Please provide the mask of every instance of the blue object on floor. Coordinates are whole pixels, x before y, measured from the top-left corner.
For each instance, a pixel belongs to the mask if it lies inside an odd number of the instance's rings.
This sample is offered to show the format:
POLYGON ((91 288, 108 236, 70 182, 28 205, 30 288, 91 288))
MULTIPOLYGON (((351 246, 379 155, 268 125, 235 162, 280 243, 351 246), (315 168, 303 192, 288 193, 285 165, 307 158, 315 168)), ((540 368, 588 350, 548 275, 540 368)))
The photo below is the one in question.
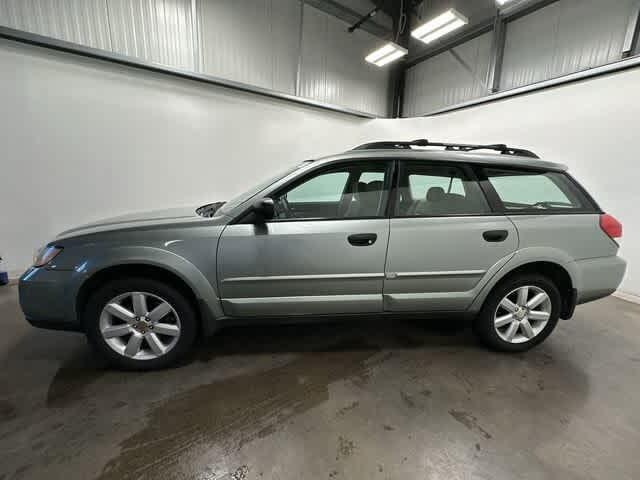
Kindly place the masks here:
POLYGON ((2 257, 0 257, 0 285, 4 285, 8 284, 9 280, 8 278, 8 274, 4 269, 2 259, 2 257))

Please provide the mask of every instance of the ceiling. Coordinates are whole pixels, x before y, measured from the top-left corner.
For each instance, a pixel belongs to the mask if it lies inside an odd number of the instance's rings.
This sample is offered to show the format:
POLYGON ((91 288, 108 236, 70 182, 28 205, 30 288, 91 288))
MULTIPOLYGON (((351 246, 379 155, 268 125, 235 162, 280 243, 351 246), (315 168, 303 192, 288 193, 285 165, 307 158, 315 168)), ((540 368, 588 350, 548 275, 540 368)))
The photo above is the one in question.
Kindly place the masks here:
MULTIPOLYGON (((497 12, 495 0, 310 0, 305 0, 309 3, 316 3, 318 7, 326 11, 326 6, 333 6, 334 10, 343 8, 342 16, 335 11, 333 13, 349 23, 353 23, 377 6, 381 9, 373 18, 364 22, 361 28, 382 38, 393 39, 394 23, 392 17, 396 17, 403 2, 413 2, 414 6, 409 28, 411 29, 450 8, 454 8, 469 19, 469 24, 457 34, 463 34, 491 21, 497 12), (345 16, 344 11, 352 14, 345 16)), ((445 43, 451 41, 451 37, 445 37, 439 42, 437 41, 428 46, 412 38, 409 41, 409 58, 414 58, 432 50, 439 48, 445 43)))

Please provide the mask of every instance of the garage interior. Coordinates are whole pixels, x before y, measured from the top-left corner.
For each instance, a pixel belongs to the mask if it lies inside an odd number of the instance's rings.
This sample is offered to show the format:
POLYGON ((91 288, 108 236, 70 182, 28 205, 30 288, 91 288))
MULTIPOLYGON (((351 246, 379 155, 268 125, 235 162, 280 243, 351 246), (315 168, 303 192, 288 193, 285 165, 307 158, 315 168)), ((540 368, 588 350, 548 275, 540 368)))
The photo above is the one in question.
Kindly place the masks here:
POLYGON ((640 477, 640 271, 640 223, 636 210, 640 173, 634 148, 640 105, 640 1, 631 0, 0 0, 0 144, 2 148, 0 195, 0 271, 8 271, 9 284, 0 288, 0 479, 118 479, 159 478, 230 479, 491 478, 634 479, 640 477), (566 164, 606 212, 614 214, 625 227, 619 254, 629 262, 625 279, 614 296, 581 306, 541 346, 516 356, 495 353, 478 346, 463 319, 402 320, 229 328, 202 342, 193 355, 175 368, 148 373, 113 371, 96 358, 82 335, 36 329, 26 323, 18 303, 17 278, 31 265, 32 252, 64 229, 123 213, 223 201, 299 161, 345 151, 368 141, 419 139, 482 144, 503 143, 533 150, 543 159, 566 164), (451 9, 464 20, 459 27, 426 44, 410 32, 451 9), (365 59, 391 41, 403 55, 380 67, 365 59))

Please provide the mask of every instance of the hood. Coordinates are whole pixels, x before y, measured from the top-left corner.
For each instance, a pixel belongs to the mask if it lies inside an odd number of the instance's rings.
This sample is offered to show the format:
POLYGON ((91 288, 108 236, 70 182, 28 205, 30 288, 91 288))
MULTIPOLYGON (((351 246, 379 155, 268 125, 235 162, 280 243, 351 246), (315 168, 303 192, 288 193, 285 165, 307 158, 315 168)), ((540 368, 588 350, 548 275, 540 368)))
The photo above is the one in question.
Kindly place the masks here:
POLYGON ((59 234, 56 239, 59 240, 65 238, 101 232, 133 228, 138 227, 150 227, 170 224, 176 222, 185 222, 206 220, 195 212, 197 207, 182 207, 180 208, 174 208, 134 213, 109 218, 79 226, 65 231, 59 234))

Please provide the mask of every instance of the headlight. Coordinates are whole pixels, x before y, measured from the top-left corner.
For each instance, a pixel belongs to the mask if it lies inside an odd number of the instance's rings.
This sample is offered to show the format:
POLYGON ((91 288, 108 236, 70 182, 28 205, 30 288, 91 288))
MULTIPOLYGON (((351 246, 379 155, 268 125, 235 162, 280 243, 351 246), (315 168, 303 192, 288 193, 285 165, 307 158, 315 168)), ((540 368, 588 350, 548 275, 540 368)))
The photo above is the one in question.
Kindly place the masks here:
POLYGON ((34 256, 33 265, 35 267, 41 267, 47 264, 51 261, 62 251, 63 247, 51 246, 46 246, 38 250, 34 256))

